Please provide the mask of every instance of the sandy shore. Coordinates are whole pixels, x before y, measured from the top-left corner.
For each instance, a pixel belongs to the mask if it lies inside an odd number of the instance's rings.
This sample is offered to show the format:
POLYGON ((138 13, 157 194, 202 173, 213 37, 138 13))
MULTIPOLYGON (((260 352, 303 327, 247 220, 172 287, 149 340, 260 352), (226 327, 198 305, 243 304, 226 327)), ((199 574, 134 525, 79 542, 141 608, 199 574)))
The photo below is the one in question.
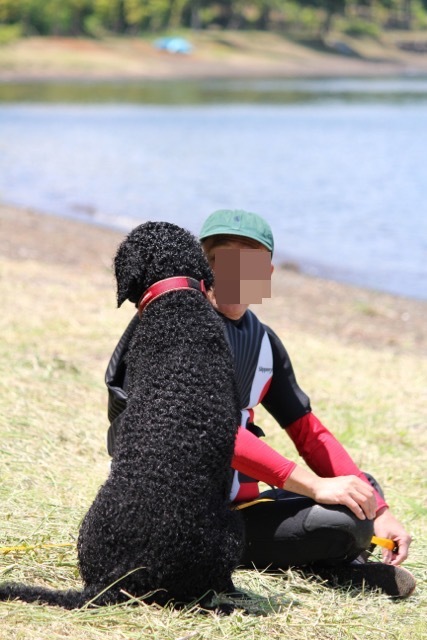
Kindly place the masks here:
MULTIPOLYGON (((283 333, 300 331, 350 343, 362 344, 374 349, 388 349, 401 353, 414 353, 427 357, 427 301, 419 301, 307 276, 299 272, 276 265, 273 281, 273 296, 261 306, 255 305, 255 309, 262 319, 283 333)), ((123 234, 114 230, 0 204, 0 259, 24 262, 30 260, 52 265, 59 265, 79 272, 86 276, 92 272, 103 272, 110 278, 112 259, 123 234)))
POLYGON ((105 80, 178 79, 290 77, 365 76, 427 75, 427 55, 404 48, 418 43, 423 48, 427 38, 425 33, 385 33, 380 40, 354 39, 341 35, 331 35, 329 43, 322 48, 313 48, 286 38, 278 34, 258 32, 202 32, 187 34, 195 50, 189 55, 176 55, 157 50, 151 41, 138 38, 110 38, 100 41, 91 39, 51 37, 47 38, 33 37, 20 40, 0 47, 0 81, 8 82, 51 80, 105 80), (339 54, 343 47, 351 51, 351 55, 339 54))

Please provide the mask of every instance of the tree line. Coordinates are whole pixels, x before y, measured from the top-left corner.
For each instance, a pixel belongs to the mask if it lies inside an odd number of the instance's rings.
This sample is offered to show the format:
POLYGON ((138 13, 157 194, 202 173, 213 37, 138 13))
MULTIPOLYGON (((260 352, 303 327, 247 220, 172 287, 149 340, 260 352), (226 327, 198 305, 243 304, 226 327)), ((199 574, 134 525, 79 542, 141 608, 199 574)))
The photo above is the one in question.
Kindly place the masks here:
POLYGON ((217 0, 212 2, 208 0, 0 0, 0 25, 15 25, 21 35, 57 35, 102 37, 110 33, 133 35, 181 28, 200 29, 218 28, 234 30, 253 29, 293 33, 317 31, 324 35, 331 29, 334 21, 339 20, 357 35, 375 35, 375 29, 394 28, 427 28, 427 0, 217 0))

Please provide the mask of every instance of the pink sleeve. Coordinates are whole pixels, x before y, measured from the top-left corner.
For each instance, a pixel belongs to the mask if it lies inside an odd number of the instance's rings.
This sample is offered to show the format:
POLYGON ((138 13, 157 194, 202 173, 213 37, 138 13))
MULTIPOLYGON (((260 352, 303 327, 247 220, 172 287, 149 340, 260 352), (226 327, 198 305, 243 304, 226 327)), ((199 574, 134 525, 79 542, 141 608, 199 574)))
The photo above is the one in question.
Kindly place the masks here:
POLYGON ((234 453, 231 466, 236 470, 250 477, 276 487, 282 488, 286 480, 297 464, 285 458, 268 445, 246 429, 240 426, 236 437, 234 453))
MULTIPOLYGON (((338 441, 321 423, 312 413, 308 413, 290 425, 286 430, 288 434, 293 441, 299 453, 311 469, 320 477, 332 477, 350 475, 355 475, 370 484, 364 473, 358 468, 344 448, 338 441)), ((377 502, 377 511, 387 505, 378 492, 374 490, 377 502)))

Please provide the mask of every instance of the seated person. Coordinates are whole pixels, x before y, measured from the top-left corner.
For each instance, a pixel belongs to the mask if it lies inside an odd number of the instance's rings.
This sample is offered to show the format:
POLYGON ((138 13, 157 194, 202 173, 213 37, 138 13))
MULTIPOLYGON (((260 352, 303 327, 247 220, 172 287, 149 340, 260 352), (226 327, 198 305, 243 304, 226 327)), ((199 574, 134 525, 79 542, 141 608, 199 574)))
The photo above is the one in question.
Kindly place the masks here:
MULTIPOLYGON (((364 582, 393 596, 406 597, 415 589, 415 582, 411 574, 399 565, 407 558, 411 537, 390 510, 376 481, 358 468, 344 448, 312 412, 309 399, 298 385, 290 358, 284 346, 272 329, 259 321, 248 306, 270 296, 270 283, 274 242, 271 228, 262 217, 246 211, 219 210, 210 215, 202 227, 200 239, 215 276, 215 287, 208 295, 224 324, 224 329, 234 357, 236 377, 240 393, 242 417, 233 458, 234 479, 230 498, 234 507, 241 510, 245 526, 245 548, 241 565, 262 568, 313 567, 318 574, 326 566, 333 567, 334 576, 358 585, 364 582), (254 407, 260 402, 292 440, 311 472, 285 458, 258 438, 264 434, 254 423, 254 407), (373 533, 378 537, 391 539, 394 543, 393 549, 383 549, 383 562, 366 562, 373 533), (258 480, 271 485, 272 489, 259 494, 258 480)), ((130 339, 139 319, 137 314, 127 327, 112 356, 106 374, 109 397, 109 413, 108 452, 113 455, 115 434, 120 427, 120 415, 126 406, 126 367, 125 356, 130 339)))

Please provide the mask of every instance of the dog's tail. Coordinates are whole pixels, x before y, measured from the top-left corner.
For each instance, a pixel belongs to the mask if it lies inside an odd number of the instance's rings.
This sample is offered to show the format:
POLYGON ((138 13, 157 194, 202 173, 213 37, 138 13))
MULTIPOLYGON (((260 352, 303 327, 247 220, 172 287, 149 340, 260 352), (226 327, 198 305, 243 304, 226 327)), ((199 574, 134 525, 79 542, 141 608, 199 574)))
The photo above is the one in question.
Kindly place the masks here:
POLYGON ((74 589, 64 590, 59 590, 43 587, 26 585, 19 583, 4 583, 0 585, 0 601, 14 600, 18 599, 27 603, 36 603, 62 607, 66 609, 78 609, 92 602, 96 605, 100 605, 114 602, 115 598, 109 588, 108 592, 101 588, 92 587, 88 587, 81 590, 74 589))

